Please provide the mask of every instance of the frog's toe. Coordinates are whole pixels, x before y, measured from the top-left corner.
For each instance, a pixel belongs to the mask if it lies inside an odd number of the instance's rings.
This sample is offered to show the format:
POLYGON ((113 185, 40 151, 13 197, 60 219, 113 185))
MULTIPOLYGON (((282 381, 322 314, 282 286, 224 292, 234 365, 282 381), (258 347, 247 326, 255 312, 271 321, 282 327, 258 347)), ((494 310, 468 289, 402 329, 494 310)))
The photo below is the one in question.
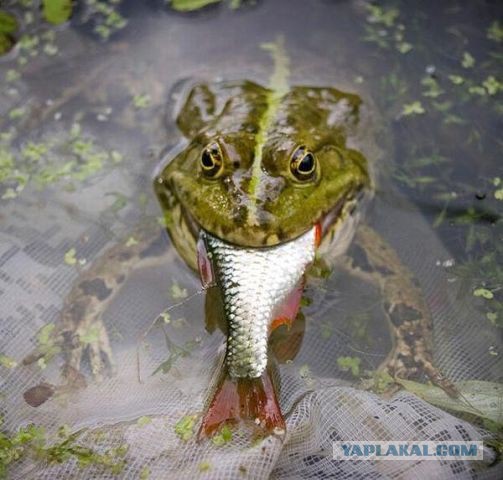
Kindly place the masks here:
POLYGON ((67 354, 67 361, 65 362, 64 369, 65 372, 67 367, 74 369, 76 371, 80 371, 82 357, 84 348, 80 343, 77 345, 72 347, 72 348, 67 354))
POLYGON ((101 320, 95 327, 96 336, 88 343, 87 347, 92 374, 96 381, 99 382, 103 381, 105 374, 114 375, 116 370, 111 347, 106 329, 101 320))
POLYGON ((91 369, 92 374, 95 380, 99 383, 103 382, 104 363, 101 357, 101 352, 99 346, 97 342, 94 342, 88 345, 89 353, 89 358, 91 369))
MULTIPOLYGON (((61 328, 55 327, 47 339, 43 343, 39 341, 39 344, 27 355, 22 360, 22 364, 26 366, 42 360, 47 362, 51 360, 56 353, 64 350, 67 340, 65 330, 64 332, 61 328)), ((48 326, 53 327, 52 323, 47 325, 48 326)), ((37 335, 40 335, 40 330, 37 335)))
POLYGON ((426 361, 423 365, 423 371, 433 384, 443 389, 450 397, 455 398, 459 397, 459 392, 456 386, 437 368, 430 362, 426 361))
MULTIPOLYGON (((455 386, 439 369, 434 366, 432 362, 424 359, 420 359, 416 363, 410 358, 403 359, 398 355, 387 362, 382 368, 388 372, 393 378, 399 381, 401 379, 405 380, 422 381, 427 377, 434 385, 443 389, 451 397, 456 398, 459 394, 458 390, 455 386)), ((399 386, 399 383, 394 385, 399 386)))

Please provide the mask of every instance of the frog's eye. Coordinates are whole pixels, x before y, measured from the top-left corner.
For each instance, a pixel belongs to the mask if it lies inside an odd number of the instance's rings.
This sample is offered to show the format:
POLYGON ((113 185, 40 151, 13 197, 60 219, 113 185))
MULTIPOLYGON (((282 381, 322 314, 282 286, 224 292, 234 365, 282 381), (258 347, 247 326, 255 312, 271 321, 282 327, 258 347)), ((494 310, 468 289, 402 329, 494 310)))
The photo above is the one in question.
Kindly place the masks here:
POLYGON ((203 150, 201 156, 200 163, 203 174, 209 178, 213 178, 217 177, 219 173, 223 170, 223 157, 222 152, 218 143, 214 142, 206 146, 203 150))
POLYGON ((290 169, 293 175, 299 180, 304 181, 309 180, 313 178, 316 172, 317 161, 313 153, 308 150, 305 146, 301 146, 296 149, 292 155, 290 165, 290 169))

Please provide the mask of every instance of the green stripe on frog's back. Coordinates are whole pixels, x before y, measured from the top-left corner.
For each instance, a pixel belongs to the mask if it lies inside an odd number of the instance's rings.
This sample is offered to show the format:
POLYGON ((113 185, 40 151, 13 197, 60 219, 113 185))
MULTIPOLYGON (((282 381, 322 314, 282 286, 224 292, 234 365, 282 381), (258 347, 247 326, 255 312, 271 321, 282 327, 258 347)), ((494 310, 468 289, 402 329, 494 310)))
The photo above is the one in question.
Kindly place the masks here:
POLYGON ((268 138, 268 132, 273 124, 275 119, 282 99, 289 91, 288 79, 289 73, 289 59, 284 48, 284 41, 283 37, 279 37, 275 42, 262 44, 263 49, 269 51, 273 59, 274 65, 274 71, 269 81, 266 99, 267 105, 262 114, 259 120, 254 151, 254 158, 252 168, 252 173, 248 191, 250 199, 248 210, 247 222, 249 226, 258 226, 259 222, 257 218, 257 201, 260 196, 262 173, 262 166, 263 150, 268 138))

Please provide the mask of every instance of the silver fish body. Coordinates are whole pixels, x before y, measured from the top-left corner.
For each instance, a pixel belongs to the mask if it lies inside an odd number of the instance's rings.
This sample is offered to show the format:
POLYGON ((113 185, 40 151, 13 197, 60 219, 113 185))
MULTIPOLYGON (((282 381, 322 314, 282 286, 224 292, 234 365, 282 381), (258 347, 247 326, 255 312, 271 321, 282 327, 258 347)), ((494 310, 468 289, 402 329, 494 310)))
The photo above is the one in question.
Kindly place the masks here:
POLYGON ((268 340, 271 326, 276 311, 299 284, 306 269, 314 261, 316 246, 316 229, 314 228, 295 239, 273 247, 253 248, 240 247, 225 242, 205 232, 200 233, 205 243, 208 257, 212 264, 216 283, 221 289, 228 330, 226 361, 229 374, 232 378, 256 378, 261 376, 267 365, 268 340))

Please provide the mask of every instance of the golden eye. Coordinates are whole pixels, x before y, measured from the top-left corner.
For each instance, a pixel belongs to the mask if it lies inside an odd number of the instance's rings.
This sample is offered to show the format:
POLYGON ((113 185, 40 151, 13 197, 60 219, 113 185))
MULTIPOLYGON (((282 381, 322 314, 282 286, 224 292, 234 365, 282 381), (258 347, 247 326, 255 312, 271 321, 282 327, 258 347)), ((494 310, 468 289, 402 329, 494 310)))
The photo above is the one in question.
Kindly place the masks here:
POLYGON ((290 165, 290 169, 292 173, 297 179, 302 181, 309 180, 313 178, 316 172, 316 168, 317 164, 314 154, 308 150, 305 146, 299 146, 292 155, 290 165))
POLYGON ((204 148, 202 152, 200 162, 203 174, 209 178, 213 178, 217 177, 219 173, 223 170, 223 156, 220 147, 217 142, 212 142, 204 148))

